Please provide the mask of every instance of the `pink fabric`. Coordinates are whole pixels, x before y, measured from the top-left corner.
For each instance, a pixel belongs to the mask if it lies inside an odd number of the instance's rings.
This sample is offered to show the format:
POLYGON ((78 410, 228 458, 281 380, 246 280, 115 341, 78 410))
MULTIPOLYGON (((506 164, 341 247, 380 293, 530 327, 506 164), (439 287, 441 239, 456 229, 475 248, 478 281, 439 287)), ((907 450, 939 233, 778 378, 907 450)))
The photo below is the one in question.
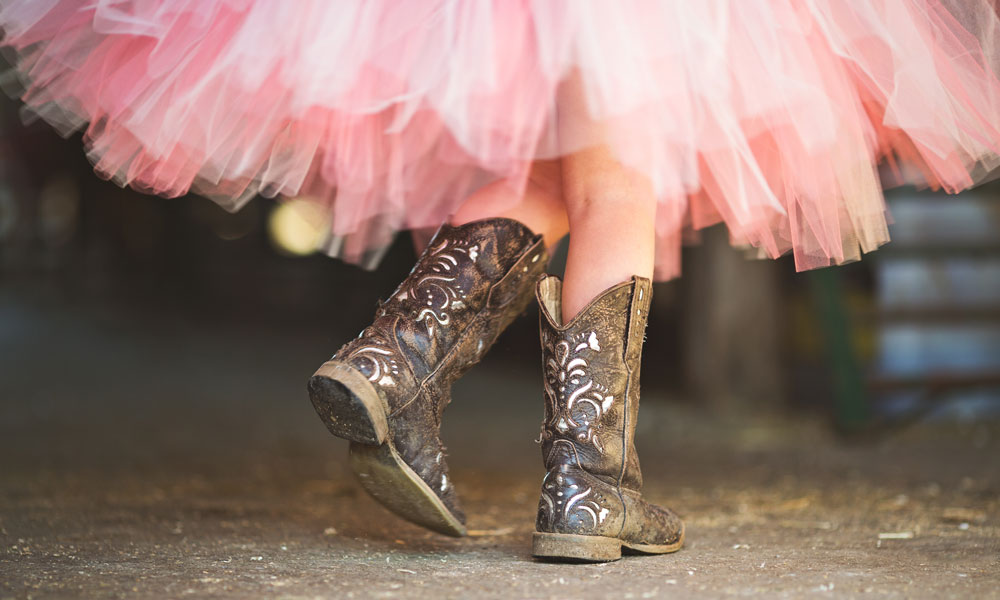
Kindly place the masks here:
POLYGON ((66 134, 84 127, 88 151, 99 174, 144 191, 172 196, 195 190, 233 209, 258 192, 269 196, 309 194, 330 207, 331 253, 360 262, 399 229, 437 225, 477 187, 502 177, 521 185, 532 160, 559 156, 590 144, 607 142, 622 161, 648 174, 658 195, 656 276, 662 280, 679 274, 680 243, 686 231, 724 220, 735 243, 750 245, 769 257, 793 250, 800 270, 850 261, 888 241, 882 183, 910 182, 958 192, 997 165, 1000 146, 1000 23, 990 0, 689 0, 597 2, 538 0, 367 2, 211 0, 14 0, 0 3, 5 45, 16 49, 26 105, 66 134), (607 126, 572 134, 558 130, 555 118, 559 86, 571 72, 581 75, 590 119, 607 126), (880 180, 876 165, 887 158, 897 167, 887 181, 880 180))

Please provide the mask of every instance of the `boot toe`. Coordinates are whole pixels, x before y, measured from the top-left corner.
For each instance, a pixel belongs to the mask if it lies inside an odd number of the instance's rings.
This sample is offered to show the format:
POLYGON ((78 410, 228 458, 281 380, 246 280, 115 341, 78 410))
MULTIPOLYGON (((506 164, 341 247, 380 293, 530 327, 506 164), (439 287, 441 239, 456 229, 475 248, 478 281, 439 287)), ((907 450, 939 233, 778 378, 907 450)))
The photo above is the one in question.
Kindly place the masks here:
POLYGON ((626 522, 622 532, 622 537, 628 546, 643 552, 642 547, 659 548, 678 549, 683 542, 684 525, 681 519, 670 509, 647 502, 640 498, 632 498, 626 495, 626 522))
POLYGON ((364 489, 375 499, 392 512, 407 520, 442 534, 458 537, 466 535, 465 517, 450 481, 444 490, 436 488, 408 464, 396 450, 393 443, 390 441, 380 446, 374 446, 352 443, 350 447, 350 463, 364 489))

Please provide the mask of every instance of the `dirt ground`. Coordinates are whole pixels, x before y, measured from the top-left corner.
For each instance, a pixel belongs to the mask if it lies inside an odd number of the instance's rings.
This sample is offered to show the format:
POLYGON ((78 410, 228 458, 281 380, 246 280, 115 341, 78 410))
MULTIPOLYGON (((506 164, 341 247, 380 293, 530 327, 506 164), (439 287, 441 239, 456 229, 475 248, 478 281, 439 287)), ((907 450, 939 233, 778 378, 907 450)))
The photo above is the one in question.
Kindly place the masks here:
POLYGON ((639 437, 648 498, 672 506, 687 520, 687 545, 674 556, 634 557, 603 565, 545 564, 530 558, 530 540, 542 468, 535 439, 542 408, 531 356, 521 365, 488 360, 460 382, 444 425, 454 477, 469 516, 470 537, 451 540, 397 520, 367 498, 345 466, 346 444, 329 436, 311 410, 304 388, 306 376, 343 340, 248 325, 241 328, 201 326, 102 310, 71 310, 0 295, 0 598, 126 597, 435 598, 628 598, 745 597, 1000 598, 1000 427, 995 423, 944 423, 848 441, 831 434, 824 419, 802 417, 721 422, 653 392, 644 397, 639 437))

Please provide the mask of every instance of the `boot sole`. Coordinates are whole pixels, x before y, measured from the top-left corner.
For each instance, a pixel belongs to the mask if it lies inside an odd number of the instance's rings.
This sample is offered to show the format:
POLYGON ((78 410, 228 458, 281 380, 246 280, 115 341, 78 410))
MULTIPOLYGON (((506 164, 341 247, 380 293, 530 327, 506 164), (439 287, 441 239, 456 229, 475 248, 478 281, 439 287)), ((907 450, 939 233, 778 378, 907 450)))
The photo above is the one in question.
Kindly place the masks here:
POLYGON ((403 518, 436 532, 459 538, 466 535, 466 528, 433 491, 402 459, 389 438, 388 408, 370 381, 352 366, 338 361, 328 361, 322 365, 310 379, 308 385, 310 398, 316 411, 332 434, 351 442, 349 449, 349 463, 366 492, 392 512, 403 518))
POLYGON ((682 546, 684 539, 684 529, 682 528, 678 541, 672 544, 665 545, 633 544, 611 537, 536 532, 533 534, 532 553, 535 558, 577 562, 609 562, 621 559, 623 552, 636 554, 655 555, 677 552, 682 546))
POLYGON ((444 535, 459 537, 467 535, 466 527, 447 507, 427 484, 402 459, 389 439, 387 443, 377 446, 355 443, 350 444, 350 463, 362 486, 369 494, 392 512, 407 520, 444 535))
POLYGON ((309 396, 315 409, 330 432, 335 436, 362 444, 377 445, 384 443, 388 436, 388 407, 371 382, 360 372, 348 364, 337 361, 328 361, 322 365, 310 379, 308 383, 309 396))

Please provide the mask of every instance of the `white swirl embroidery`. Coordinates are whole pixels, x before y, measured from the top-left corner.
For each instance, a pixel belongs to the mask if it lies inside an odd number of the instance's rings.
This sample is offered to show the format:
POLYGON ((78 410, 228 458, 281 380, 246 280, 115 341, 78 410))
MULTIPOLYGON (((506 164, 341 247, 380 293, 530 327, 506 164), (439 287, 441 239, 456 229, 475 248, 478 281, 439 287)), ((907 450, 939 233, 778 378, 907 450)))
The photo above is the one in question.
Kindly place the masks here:
MULTIPOLYGON (((463 308, 467 293, 457 282, 459 271, 465 262, 475 263, 480 251, 478 244, 470 244, 466 241, 456 241, 446 238, 428 251, 426 256, 419 261, 409 276, 392 297, 400 302, 409 299, 423 306, 416 312, 415 320, 424 324, 428 335, 433 335, 436 326, 448 326, 451 322, 450 311, 463 308)), ((395 350, 370 327, 357 336, 365 339, 365 344, 350 351, 344 359, 355 362, 371 382, 386 386, 395 386, 399 370, 395 350)))
POLYGON ((467 292, 457 283, 460 261, 475 262, 479 254, 479 245, 469 245, 468 242, 451 240, 446 238, 428 252, 427 256, 419 262, 418 266, 407 280, 412 282, 404 286, 393 296, 400 301, 408 299, 426 305, 417 312, 415 319, 425 324, 428 335, 433 335, 436 325, 447 326, 451 321, 448 311, 463 308, 467 292))
POLYGON ((614 399, 603 386, 593 381, 585 354, 602 350, 596 333, 592 331, 589 335, 581 334, 572 339, 564 339, 554 342, 546 336, 546 357, 544 386, 549 418, 545 425, 565 434, 572 429, 577 431, 576 440, 582 443, 591 443, 603 455, 604 449, 595 433, 595 428, 603 416, 612 406, 614 399))
POLYGON ((605 521, 610 511, 589 497, 594 489, 590 487, 578 492, 579 486, 574 483, 568 483, 563 474, 556 474, 555 483, 547 481, 552 474, 551 470, 543 479, 542 486, 541 499, 545 504, 539 508, 551 519, 557 514, 557 507, 561 507, 561 512, 564 517, 568 518, 575 514, 590 516, 592 520, 592 527, 596 527, 605 521), (555 492, 555 498, 551 493, 555 492))
POLYGON ((396 382, 394 377, 398 375, 399 371, 397 362, 394 357, 394 352, 388 348, 386 342, 380 339, 373 339, 370 344, 354 349, 345 359, 349 361, 360 361, 369 368, 361 368, 362 373, 369 370, 368 380, 383 386, 394 386, 396 382))

